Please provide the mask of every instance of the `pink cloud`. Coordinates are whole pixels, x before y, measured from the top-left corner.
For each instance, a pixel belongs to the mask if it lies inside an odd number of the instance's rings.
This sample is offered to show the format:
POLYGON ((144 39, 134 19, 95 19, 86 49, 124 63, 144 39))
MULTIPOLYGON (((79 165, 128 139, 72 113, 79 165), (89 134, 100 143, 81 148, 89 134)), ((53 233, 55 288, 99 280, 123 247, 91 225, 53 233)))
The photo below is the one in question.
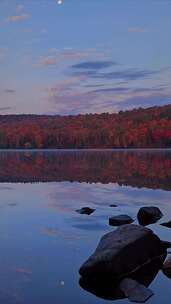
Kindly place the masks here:
POLYGON ((50 65, 55 65, 57 64, 57 60, 56 56, 45 56, 47 57, 42 57, 37 64, 37 66, 41 67, 52 66, 50 65))
POLYGON ((12 15, 7 17, 7 21, 10 22, 17 22, 26 20, 30 18, 31 16, 28 14, 22 14, 18 15, 12 15))
POLYGON ((146 28, 140 27, 129 27, 128 30, 128 32, 137 33, 144 33, 148 31, 146 28))

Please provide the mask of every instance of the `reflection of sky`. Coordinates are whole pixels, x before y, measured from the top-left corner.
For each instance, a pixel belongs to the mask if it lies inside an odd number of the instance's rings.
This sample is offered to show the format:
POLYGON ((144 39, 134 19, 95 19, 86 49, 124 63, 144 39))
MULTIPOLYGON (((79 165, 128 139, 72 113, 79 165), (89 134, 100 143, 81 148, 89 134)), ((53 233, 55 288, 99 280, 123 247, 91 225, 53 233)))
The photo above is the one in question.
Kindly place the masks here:
POLYGON ((48 113, 71 114, 91 112, 111 112, 116 110, 141 106, 147 106, 170 103, 171 91, 170 92, 171 68, 170 54, 171 48, 170 36, 171 20, 170 16, 171 6, 171 1, 156 0, 132 1, 131 0, 117 1, 110 0, 106 1, 92 0, 81 1, 77 0, 66 0, 63 5, 58 5, 56 0, 40 1, 28 0, 6 0, 0 2, 0 36, 1 40, 0 49, 0 112, 5 113, 48 113))
MULTIPOLYGON (((16 299, 27 304, 31 303, 36 304, 38 299, 43 304, 47 304, 51 299, 51 303, 67 303, 70 301, 77 303, 88 303, 92 304, 105 303, 105 301, 98 299, 82 290, 78 287, 78 269, 81 264, 94 249, 100 237, 106 232, 115 229, 108 226, 108 216, 123 213, 130 214, 135 220, 137 211, 141 205, 155 205, 159 206, 165 215, 165 219, 171 218, 171 208, 170 203, 171 195, 169 191, 143 189, 139 189, 128 187, 121 187, 115 184, 111 184, 103 185, 99 183, 95 184, 60 182, 62 183, 16 184, 0 184, 0 191, 1 198, 0 207, 0 242, 1 246, 0 257, 0 277, 1 281, 0 294, 0 300, 6 303, 15 303, 16 299), (84 206, 89 206, 97 209, 91 216, 81 215, 74 211, 84 206), (113 203, 117 203, 118 207, 114 208, 108 206, 113 203)), ((166 297, 169 280, 167 280, 160 275, 155 281, 152 287, 156 294, 150 301, 150 303, 169 303, 170 299, 166 297), (161 293, 161 285, 163 289, 161 293)), ((171 240, 170 234, 170 230, 158 225, 151 225, 163 239, 171 240)), ((119 303, 127 303, 124 300, 119 303)))

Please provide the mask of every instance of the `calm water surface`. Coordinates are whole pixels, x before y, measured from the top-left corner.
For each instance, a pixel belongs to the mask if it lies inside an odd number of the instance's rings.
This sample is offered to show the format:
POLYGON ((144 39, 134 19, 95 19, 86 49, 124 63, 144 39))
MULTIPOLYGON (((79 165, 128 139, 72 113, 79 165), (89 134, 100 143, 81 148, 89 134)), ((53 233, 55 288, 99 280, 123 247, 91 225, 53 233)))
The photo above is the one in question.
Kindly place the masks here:
MULTIPOLYGON (((107 303, 111 302, 100 298, 82 289, 79 285, 79 277, 78 270, 80 266, 94 250, 101 236, 114 228, 108 226, 108 216, 126 213, 136 219, 137 212, 140 207, 154 205, 160 207, 165 216, 159 223, 149 226, 163 239, 171 241, 171 230, 159 225, 160 222, 171 219, 171 151, 150 151, 33 151, 0 151, 0 158, 0 299, 0 303, 11 304, 17 303, 30 304, 65 304, 72 303, 87 304, 107 303), (91 216, 76 214, 75 209, 87 206, 97 209, 91 216), (111 203, 119 205, 115 208, 108 207, 111 203)), ((150 287, 156 294, 147 302, 153 304, 170 303, 171 291, 171 280, 164 276, 160 271, 153 281, 150 287)), ((116 303, 129 303, 126 299, 114 301, 116 303)))

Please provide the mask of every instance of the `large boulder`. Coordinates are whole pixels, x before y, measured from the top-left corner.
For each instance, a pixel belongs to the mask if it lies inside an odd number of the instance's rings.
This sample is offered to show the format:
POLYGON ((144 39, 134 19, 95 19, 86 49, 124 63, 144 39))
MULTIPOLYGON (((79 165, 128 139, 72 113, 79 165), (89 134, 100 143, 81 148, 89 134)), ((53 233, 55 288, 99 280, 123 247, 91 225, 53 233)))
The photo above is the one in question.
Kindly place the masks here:
POLYGON ((139 225, 128 224, 119 227, 114 231, 108 233, 102 237, 95 251, 81 267, 79 271, 80 275, 84 277, 95 277, 99 278, 101 277, 106 278, 110 277, 117 280, 127 276, 139 268, 143 265, 150 262, 153 259, 158 256, 166 254, 166 248, 158 237, 149 229, 139 225))
POLYGON ((129 224, 133 222, 134 221, 131 217, 127 215, 121 214, 122 215, 113 216, 109 218, 109 225, 114 226, 120 226, 125 224, 129 224))
POLYGON ((140 209, 137 215, 138 220, 140 225, 146 226, 147 225, 157 222, 163 215, 159 208, 157 207, 151 206, 149 207, 144 207, 140 208, 140 209))

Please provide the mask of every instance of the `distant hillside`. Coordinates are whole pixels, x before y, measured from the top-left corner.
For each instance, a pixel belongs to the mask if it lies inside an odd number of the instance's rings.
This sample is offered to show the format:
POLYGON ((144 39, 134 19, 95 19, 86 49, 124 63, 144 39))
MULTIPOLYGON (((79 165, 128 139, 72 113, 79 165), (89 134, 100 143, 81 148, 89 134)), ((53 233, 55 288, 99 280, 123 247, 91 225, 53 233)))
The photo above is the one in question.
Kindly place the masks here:
POLYGON ((146 109, 141 108, 128 111, 121 111, 116 114, 103 113, 101 114, 91 114, 72 116, 27 115, 0 115, 0 148, 6 149, 13 148, 68 148, 158 148, 171 147, 171 105, 167 105, 160 107, 153 107, 146 109))

